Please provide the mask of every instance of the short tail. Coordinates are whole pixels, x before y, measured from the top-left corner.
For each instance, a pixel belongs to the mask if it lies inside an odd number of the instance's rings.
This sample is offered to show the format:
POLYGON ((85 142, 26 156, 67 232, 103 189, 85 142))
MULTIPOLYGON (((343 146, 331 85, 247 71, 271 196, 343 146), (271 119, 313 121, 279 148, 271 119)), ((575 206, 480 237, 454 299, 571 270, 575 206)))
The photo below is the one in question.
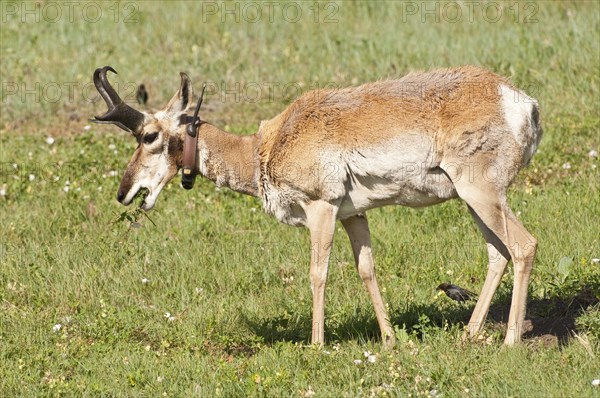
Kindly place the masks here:
POLYGON ((542 138, 543 134, 543 130, 541 124, 539 108, 539 105, 535 100, 532 104, 530 115, 530 123, 532 136, 532 140, 529 146, 526 151, 525 156, 525 164, 529 164, 531 159, 536 152, 542 138))

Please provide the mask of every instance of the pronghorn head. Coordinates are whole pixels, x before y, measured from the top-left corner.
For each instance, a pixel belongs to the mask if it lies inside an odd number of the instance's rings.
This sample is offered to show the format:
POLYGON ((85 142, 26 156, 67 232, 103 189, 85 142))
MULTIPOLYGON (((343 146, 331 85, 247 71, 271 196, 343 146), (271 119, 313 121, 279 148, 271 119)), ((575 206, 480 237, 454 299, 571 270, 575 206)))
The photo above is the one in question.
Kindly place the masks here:
POLYGON ((186 111, 192 106, 192 85, 188 76, 182 72, 180 88, 163 110, 154 113, 140 112, 134 109, 122 101, 107 79, 107 71, 116 72, 112 67, 106 66, 95 70, 93 79, 95 86, 108 106, 108 110, 104 115, 95 117, 94 122, 101 123, 112 123, 131 133, 137 141, 138 145, 124 173, 117 195, 117 200, 125 205, 129 205, 139 192, 145 189, 148 194, 141 206, 143 210, 149 210, 153 207, 160 192, 169 181, 174 177, 181 166, 184 136, 187 123, 191 122, 191 117, 187 116, 186 111))

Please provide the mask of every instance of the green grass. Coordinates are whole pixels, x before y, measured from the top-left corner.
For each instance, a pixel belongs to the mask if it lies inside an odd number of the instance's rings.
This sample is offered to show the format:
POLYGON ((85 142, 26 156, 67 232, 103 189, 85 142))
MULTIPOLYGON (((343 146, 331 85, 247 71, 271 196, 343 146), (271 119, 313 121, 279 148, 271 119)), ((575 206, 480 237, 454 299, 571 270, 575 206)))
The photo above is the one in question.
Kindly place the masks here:
MULTIPOLYGON (((114 22, 113 3, 101 4, 105 16, 93 24, 84 20, 78 7, 71 23, 65 15, 55 23, 11 18, 3 7, 0 42, 2 95, 0 119, 0 212, 0 396, 311 396, 432 396, 501 396, 528 397, 599 396, 600 390, 590 382, 600 377, 600 265, 590 260, 600 257, 600 179, 597 159, 587 155, 591 149, 600 150, 599 6, 593 2, 553 2, 519 3, 519 22, 511 14, 492 24, 476 12, 473 22, 421 21, 421 14, 407 16, 402 2, 319 3, 318 24, 308 3, 302 5, 303 18, 294 23, 284 20, 276 7, 273 22, 221 21, 221 14, 205 17, 203 5, 183 1, 167 7, 157 1, 134 3, 136 23, 114 22), (198 181, 194 191, 184 191, 174 182, 162 193, 155 210, 139 229, 118 218, 124 210, 115 200, 119 179, 136 143, 115 128, 95 125, 84 131, 89 116, 105 111, 103 102, 89 102, 91 74, 96 67, 109 64, 118 69, 122 93, 144 81, 150 92, 150 108, 162 107, 177 88, 180 70, 189 72, 198 91, 202 81, 215 82, 222 90, 240 85, 239 96, 209 94, 205 118, 240 135, 254 132, 260 120, 274 116, 292 100, 281 89, 268 96, 267 87, 347 85, 402 75, 407 71, 474 63, 506 75, 541 101, 545 134, 539 151, 510 192, 510 205, 540 242, 530 289, 528 317, 534 326, 521 346, 508 348, 501 345, 512 286, 512 268, 508 270, 494 300, 484 340, 461 344, 462 323, 468 320, 473 304, 460 306, 435 293, 436 285, 449 280, 474 290, 482 288, 487 262, 484 243, 463 203, 454 201, 418 211, 394 206, 369 212, 379 279, 399 340, 391 352, 382 351, 373 311, 354 266, 348 241, 339 227, 330 268, 326 312, 326 345, 322 350, 309 346, 311 303, 308 275, 309 246, 307 230, 283 226, 262 212, 260 201, 198 181), (538 22, 523 24, 527 4, 534 4, 538 22), (258 101, 250 102, 252 83, 264 89, 258 101), (14 87, 34 89, 39 84, 38 96, 11 91, 14 87), (54 83, 64 90, 56 102, 49 99, 54 83), (364 351, 375 353, 376 363, 367 363, 364 351), (326 12, 334 12, 335 23, 325 23, 326 12)), ((121 15, 129 3, 119 3, 121 15)))

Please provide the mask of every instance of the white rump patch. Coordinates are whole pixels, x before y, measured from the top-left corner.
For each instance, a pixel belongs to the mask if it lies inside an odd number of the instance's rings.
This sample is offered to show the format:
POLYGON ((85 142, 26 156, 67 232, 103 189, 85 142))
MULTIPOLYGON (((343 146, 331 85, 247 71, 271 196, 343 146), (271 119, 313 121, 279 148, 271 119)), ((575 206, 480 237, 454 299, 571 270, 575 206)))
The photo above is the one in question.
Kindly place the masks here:
POLYGON ((525 140, 522 136, 522 129, 525 123, 530 117, 532 109, 532 104, 536 102, 524 93, 513 89, 505 85, 500 85, 500 88, 502 100, 502 107, 505 119, 511 131, 517 142, 523 144, 525 140))
POLYGON ((502 107, 505 119, 515 139, 523 148, 523 163, 527 165, 536 151, 541 138, 542 130, 532 118, 533 106, 537 106, 537 101, 522 92, 508 87, 504 85, 500 85, 502 100, 502 107), (524 128, 527 124, 529 128, 524 128))

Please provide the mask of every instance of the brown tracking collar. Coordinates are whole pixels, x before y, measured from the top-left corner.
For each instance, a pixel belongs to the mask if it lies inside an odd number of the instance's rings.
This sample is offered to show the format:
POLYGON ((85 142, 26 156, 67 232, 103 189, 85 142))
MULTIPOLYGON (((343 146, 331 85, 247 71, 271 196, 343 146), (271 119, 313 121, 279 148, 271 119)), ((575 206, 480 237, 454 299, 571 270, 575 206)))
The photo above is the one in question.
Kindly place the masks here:
POLYGON ((186 189, 192 189, 198 169, 197 164, 197 152, 198 130, 201 123, 198 115, 200 107, 203 101, 204 91, 205 93, 206 84, 204 84, 200 97, 196 106, 192 120, 186 130, 183 147, 182 174, 182 186, 186 189))

